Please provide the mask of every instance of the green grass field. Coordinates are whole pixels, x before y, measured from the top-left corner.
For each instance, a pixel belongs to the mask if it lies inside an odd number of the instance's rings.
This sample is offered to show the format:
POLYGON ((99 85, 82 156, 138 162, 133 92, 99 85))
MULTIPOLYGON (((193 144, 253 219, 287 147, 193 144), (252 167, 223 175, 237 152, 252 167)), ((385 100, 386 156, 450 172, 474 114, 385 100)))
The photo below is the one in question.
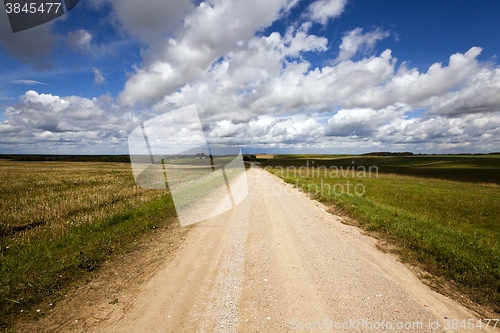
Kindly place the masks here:
POLYGON ((373 232, 397 245, 403 259, 423 264, 429 272, 455 282, 477 302, 493 306, 500 311, 500 156, 448 156, 368 157, 362 156, 324 159, 288 155, 269 161, 260 161, 262 166, 292 184, 297 185, 316 199, 328 204, 333 204, 345 214, 359 221, 361 227, 373 232), (362 165, 367 170, 363 178, 362 165), (355 188, 360 195, 354 194, 355 188))

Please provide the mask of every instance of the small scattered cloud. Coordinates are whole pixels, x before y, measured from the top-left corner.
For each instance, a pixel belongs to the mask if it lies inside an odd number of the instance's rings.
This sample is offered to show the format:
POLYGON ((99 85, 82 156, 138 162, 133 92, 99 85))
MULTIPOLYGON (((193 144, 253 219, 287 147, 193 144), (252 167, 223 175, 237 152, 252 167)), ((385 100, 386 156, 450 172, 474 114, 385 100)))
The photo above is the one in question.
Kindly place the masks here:
POLYGON ((325 25, 327 24, 329 19, 337 17, 341 15, 344 10, 347 0, 319 0, 309 5, 307 12, 306 17, 312 21, 325 25))
POLYGON ((11 81, 11 83, 21 85, 46 85, 48 84, 44 83, 38 81, 32 80, 20 79, 22 80, 17 80, 11 81))
POLYGON ((70 32, 67 35, 66 42, 70 48, 74 51, 79 53, 86 54, 90 52, 92 47, 92 35, 87 31, 81 28, 81 30, 70 32))
POLYGON ((105 83, 105 78, 102 72, 98 69, 94 67, 92 69, 95 77, 94 78, 94 84, 100 85, 105 83))
POLYGON ((379 29, 363 34, 363 28, 357 28, 344 34, 340 48, 339 56, 335 60, 336 63, 352 58, 356 54, 361 51, 367 53, 371 52, 376 43, 381 40, 389 36, 390 32, 379 29))

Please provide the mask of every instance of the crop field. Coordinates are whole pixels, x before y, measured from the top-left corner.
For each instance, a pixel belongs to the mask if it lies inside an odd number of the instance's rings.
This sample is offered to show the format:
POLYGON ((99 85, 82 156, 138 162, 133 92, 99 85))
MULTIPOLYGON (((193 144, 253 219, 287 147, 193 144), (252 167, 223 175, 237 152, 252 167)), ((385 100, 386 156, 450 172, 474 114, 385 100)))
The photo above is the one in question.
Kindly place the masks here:
POLYGON ((176 215, 169 191, 147 190, 136 187, 130 163, 58 162, 24 162, 0 160, 0 317, 4 320, 13 313, 25 309, 45 296, 55 292, 70 281, 96 269, 102 261, 123 250, 132 240, 145 231, 170 222, 176 215))
POLYGON ((358 222, 361 227, 396 245, 397 251, 403 260, 423 265, 432 275, 444 277, 481 304, 491 305, 500 311, 500 156, 451 156, 447 155, 395 157, 339 156, 328 158, 323 155, 317 159, 313 156, 275 155, 274 160, 259 160, 261 166, 307 193, 312 197, 327 204, 358 222))
MULTIPOLYGON (((500 300, 500 156, 402 156, 380 157, 336 155, 275 155, 272 160, 257 160, 266 169, 307 192, 314 198, 327 204, 358 221, 360 226, 395 244, 403 260, 421 263, 431 275, 444 277, 455 283, 478 302, 498 307, 500 300)), ((170 223, 177 218, 170 190, 147 190, 136 187, 130 163, 30 161, 0 160, 0 327, 8 327, 12 317, 52 295, 57 295, 64 287, 98 268, 103 261, 125 251, 132 242, 145 232, 170 223)), ((180 191, 180 198, 187 201, 208 194, 213 188, 210 182, 201 189, 197 185, 185 192, 180 191)), ((182 161, 175 161, 164 168, 178 169, 182 161)), ((239 173, 229 169, 226 176, 230 179, 239 173)), ((200 165, 207 161, 199 160, 200 165)))

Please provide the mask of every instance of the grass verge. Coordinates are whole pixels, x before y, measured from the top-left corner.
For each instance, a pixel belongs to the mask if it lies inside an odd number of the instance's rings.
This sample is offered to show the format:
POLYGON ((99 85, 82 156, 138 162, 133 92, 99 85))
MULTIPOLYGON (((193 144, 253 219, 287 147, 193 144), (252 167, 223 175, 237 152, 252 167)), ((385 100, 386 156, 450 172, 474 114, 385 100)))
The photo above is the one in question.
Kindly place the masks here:
MULTIPOLYGON (((357 220, 361 227, 396 245, 403 260, 422 264, 432 275, 444 277, 457 285, 462 292, 466 292, 472 299, 480 304, 492 306, 496 311, 500 311, 500 226, 497 221, 500 214, 500 194, 495 183, 473 183, 447 180, 444 174, 444 179, 426 178, 410 175, 381 173, 373 177, 360 178, 350 172, 335 178, 311 173, 311 167, 307 176, 301 176, 296 172, 286 172, 286 165, 280 165, 285 168, 267 168, 272 173, 310 194, 312 198, 336 207, 345 214, 357 220), (354 194, 354 187, 359 184, 364 186, 364 192, 358 187, 359 196, 354 194), (347 181, 350 185, 350 195, 346 191, 347 181), (342 194, 340 184, 344 190, 342 194)), ((442 173, 451 168, 448 164, 446 169, 440 168, 442 173)), ((301 165, 295 160, 295 165, 301 165)), ((303 175, 307 174, 303 168, 303 175)), ((481 173, 480 168, 475 171, 481 173)))

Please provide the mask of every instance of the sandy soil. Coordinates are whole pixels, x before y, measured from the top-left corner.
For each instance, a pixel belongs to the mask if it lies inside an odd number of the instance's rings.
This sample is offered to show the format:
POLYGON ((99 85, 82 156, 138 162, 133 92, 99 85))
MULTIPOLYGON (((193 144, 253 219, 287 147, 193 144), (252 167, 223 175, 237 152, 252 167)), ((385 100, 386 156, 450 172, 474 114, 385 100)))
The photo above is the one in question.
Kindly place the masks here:
MULTIPOLYGON (((116 277, 122 289, 118 289, 112 279, 100 286, 95 286, 93 295, 85 285, 82 297, 75 296, 60 303, 42 320, 19 327, 22 331, 129 332, 287 332, 299 327, 310 328, 307 332, 319 331, 319 324, 332 331, 340 330, 350 332, 379 332, 383 326, 388 331, 419 332, 443 332, 446 319, 473 319, 475 325, 479 318, 464 307, 429 289, 407 268, 390 254, 383 253, 377 249, 375 240, 362 234, 357 228, 341 223, 339 217, 328 213, 323 205, 309 199, 302 193, 262 169, 253 168, 248 171, 249 196, 234 209, 219 216, 187 228, 176 228, 178 243, 159 241, 155 250, 148 255, 160 256, 155 269, 140 273, 140 279, 116 277), (397 325, 410 327, 422 322, 423 328, 397 329, 397 325), (428 327, 437 320, 440 324, 439 329, 428 327), (103 292, 109 285, 115 286, 111 291, 103 292), (112 302, 117 294, 118 303, 112 302)), ((460 327, 446 332, 477 332, 479 328, 465 329, 460 327)), ((140 262, 152 263, 147 254, 140 262)), ((136 267, 129 258, 130 267, 136 267)), ((122 267, 126 271, 126 260, 122 267)))

